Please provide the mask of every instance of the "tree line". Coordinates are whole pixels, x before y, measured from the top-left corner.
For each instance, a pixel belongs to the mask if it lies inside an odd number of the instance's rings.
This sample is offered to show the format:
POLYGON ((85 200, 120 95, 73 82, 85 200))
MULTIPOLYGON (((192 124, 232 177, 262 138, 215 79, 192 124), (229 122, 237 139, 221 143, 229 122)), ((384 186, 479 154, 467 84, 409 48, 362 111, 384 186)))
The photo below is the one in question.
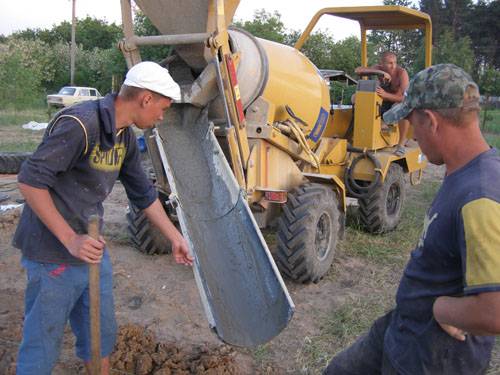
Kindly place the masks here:
MULTIPOLYGON (((490 1, 480 0, 475 3, 471 0, 420 0, 418 8, 411 0, 384 0, 384 5, 399 5, 423 11, 431 16, 433 28, 433 64, 444 63, 453 63, 466 69, 480 85, 481 93, 500 96, 500 48, 497 39, 500 34, 500 1, 490 1)), ((381 53, 388 50, 396 53, 400 64, 408 70, 411 76, 424 68, 424 37, 422 31, 407 30, 409 31, 374 31, 368 34, 368 61, 371 66, 377 62, 381 53)), ((333 33, 317 29, 307 41, 302 50, 320 69, 339 69, 351 74, 360 63, 360 41, 358 37, 352 36, 336 42, 333 33)), ((256 36, 294 46, 302 31, 286 29, 278 12, 270 13, 262 9, 256 12, 252 20, 235 22, 235 26, 243 28, 256 36)))
MULTIPOLYGON (((474 2, 470 0, 420 0, 418 9, 430 14, 433 24, 433 63, 449 62, 457 64, 469 72, 480 85, 483 94, 500 96, 500 50, 496 38, 499 33, 500 2, 481 0, 474 2)), ((21 108, 43 102, 45 94, 55 92, 69 83, 71 23, 63 22, 48 29, 26 29, 7 36, 0 36, 0 107, 11 105, 21 108)), ((123 37, 121 27, 103 20, 87 17, 76 22, 76 40, 77 44, 76 59, 75 84, 96 87, 102 94, 110 91, 113 74, 122 77, 126 70, 125 60, 116 45, 123 37)), ((320 69, 338 69, 352 75, 355 68, 360 65, 360 42, 358 37, 353 36, 337 41, 331 31, 315 30, 301 51, 320 69)), ((400 62, 412 75, 423 68, 423 34, 419 31, 396 31, 392 32, 371 32, 368 37, 369 64, 375 63, 383 50, 391 50, 397 54, 400 62)), ((242 28, 259 37, 293 46, 302 32, 286 28, 278 12, 271 13, 262 9, 255 12, 251 21, 234 21, 234 26, 242 28)), ((136 35, 159 35, 158 31, 143 14, 137 13, 134 20, 136 35)), ((169 55, 172 49, 167 46, 141 48, 141 54, 144 60, 160 61, 169 55)), ((416 8, 410 0, 384 0, 385 5, 401 5, 416 8)))

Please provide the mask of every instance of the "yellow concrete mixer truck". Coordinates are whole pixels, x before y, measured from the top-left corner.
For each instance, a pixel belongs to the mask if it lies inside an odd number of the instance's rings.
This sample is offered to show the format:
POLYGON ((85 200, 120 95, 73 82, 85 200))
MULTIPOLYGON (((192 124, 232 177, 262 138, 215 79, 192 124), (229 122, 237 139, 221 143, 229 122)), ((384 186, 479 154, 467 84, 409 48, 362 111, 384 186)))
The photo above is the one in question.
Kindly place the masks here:
MULTIPOLYGON (((366 32, 373 29, 422 29, 425 36, 426 66, 430 65, 431 23, 428 15, 415 10, 399 6, 327 8, 318 12, 294 47, 254 37, 246 31, 230 27, 239 0, 134 0, 163 36, 135 36, 133 30, 130 0, 122 0, 123 25, 125 38, 120 45, 129 67, 140 61, 140 45, 170 45, 175 47, 173 53, 162 61, 182 88, 182 99, 156 128, 145 135, 156 178, 156 183, 170 214, 176 216, 173 208, 183 209, 185 224, 215 220, 236 209, 230 204, 223 208, 227 192, 212 182, 221 178, 220 163, 228 163, 234 183, 253 214, 252 220, 261 228, 276 227, 278 245, 273 257, 281 273, 298 282, 317 282, 331 267, 336 247, 343 236, 347 201, 348 196, 358 200, 361 223, 368 232, 377 233, 389 232, 398 225, 405 196, 405 179, 416 185, 427 162, 417 145, 408 147, 404 156, 396 156, 393 151, 398 141, 398 126, 383 126, 380 112, 382 99, 376 94, 378 75, 361 77, 357 80, 356 106, 331 104, 328 84, 318 69, 300 50, 320 17, 331 15, 358 21, 361 27, 362 65, 367 66, 366 32), (212 137, 219 143, 216 149, 206 151, 207 158, 198 157, 201 150, 207 148, 203 140, 212 137), (182 135, 173 129, 188 129, 192 125, 192 133, 182 135), (213 162, 212 156, 219 153, 224 156, 223 161, 213 162), (200 131, 200 143, 196 143, 194 133, 200 131), (189 112, 187 106, 199 109, 196 114, 189 112), (173 193, 172 183, 178 185, 173 193)), ((162 251, 162 246, 140 211, 131 206, 128 214, 132 238, 142 250, 149 253, 162 251)), ((222 242, 229 238, 235 239, 233 251, 238 252, 243 239, 230 222, 218 227, 191 229, 190 237, 201 244, 208 241, 222 242)))

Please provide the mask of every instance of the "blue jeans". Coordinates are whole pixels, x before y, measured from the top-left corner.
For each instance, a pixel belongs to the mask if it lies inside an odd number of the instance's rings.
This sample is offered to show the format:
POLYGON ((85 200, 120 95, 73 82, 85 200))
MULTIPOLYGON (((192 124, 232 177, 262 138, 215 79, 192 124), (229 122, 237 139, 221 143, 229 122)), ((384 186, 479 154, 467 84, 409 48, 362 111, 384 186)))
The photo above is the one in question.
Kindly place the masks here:
POLYGON ((392 311, 375 321, 369 331, 358 339, 355 343, 335 356, 324 371, 322 375, 397 375, 397 371, 392 365, 383 349, 384 335, 391 319, 392 311))
MULTIPOLYGON (((20 263, 26 268, 28 281, 25 297, 25 312, 22 342, 19 351, 17 363, 17 374, 22 375, 26 374, 49 375, 59 356, 65 327, 69 319, 72 330, 76 337, 76 355, 84 361, 90 361, 90 339, 88 265, 75 265, 40 263, 23 258, 20 263)), ((102 357, 109 356, 114 348, 117 327, 115 317, 112 290, 112 270, 109 254, 105 251, 100 267, 100 297, 101 353, 102 357)))

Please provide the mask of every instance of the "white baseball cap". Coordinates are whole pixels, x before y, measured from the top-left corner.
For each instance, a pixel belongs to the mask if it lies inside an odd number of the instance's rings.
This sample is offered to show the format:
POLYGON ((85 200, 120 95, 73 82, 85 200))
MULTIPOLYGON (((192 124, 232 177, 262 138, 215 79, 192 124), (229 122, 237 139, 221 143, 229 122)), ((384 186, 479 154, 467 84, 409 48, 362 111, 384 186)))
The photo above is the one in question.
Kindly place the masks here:
POLYGON ((154 62, 146 61, 137 64, 130 69, 126 75, 124 85, 147 89, 176 101, 181 101, 181 91, 179 86, 172 78, 167 69, 154 62))

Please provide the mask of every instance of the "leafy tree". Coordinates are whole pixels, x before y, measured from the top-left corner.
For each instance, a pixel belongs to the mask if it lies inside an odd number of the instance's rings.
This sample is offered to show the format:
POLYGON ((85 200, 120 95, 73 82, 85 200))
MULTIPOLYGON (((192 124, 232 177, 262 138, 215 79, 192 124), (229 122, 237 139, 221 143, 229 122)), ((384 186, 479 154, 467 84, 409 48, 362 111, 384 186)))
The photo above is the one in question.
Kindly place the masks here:
POLYGON ((475 64, 475 69, 478 75, 482 71, 490 67, 500 69, 500 47, 498 43, 498 35, 500 35, 500 24, 498 21, 500 18, 500 1, 487 2, 483 0, 479 0, 473 9, 468 20, 468 35, 472 41, 472 45, 476 59, 475 64))
POLYGON ((480 90, 482 94, 488 97, 491 96, 500 96, 500 72, 498 69, 488 68, 481 75, 479 80, 480 90))
MULTIPOLYGON (((357 38, 351 37, 337 43, 331 34, 326 31, 320 30, 311 34, 304 45, 301 50, 319 69, 336 69, 343 70, 352 74, 354 70, 360 63, 360 43, 357 38)), ((257 37, 293 46, 300 37, 301 32, 297 30, 292 30, 288 31, 281 20, 281 16, 279 12, 269 13, 262 9, 255 12, 252 20, 243 22, 237 20, 234 25, 244 29, 257 37)))
MULTIPOLYGON (((471 73, 480 85, 482 93, 489 95, 500 95, 499 81, 500 47, 496 39, 500 32, 500 1, 478 0, 476 4, 469 0, 420 0, 420 8, 431 15, 434 32, 434 63, 448 62, 455 63, 471 73)), ((13 98, 12 93, 16 99, 16 105, 27 105, 43 98, 44 92, 52 92, 69 83, 69 47, 71 28, 70 22, 64 22, 49 29, 28 29, 17 32, 8 37, 0 36, 0 105, 4 105, 13 98)), ((104 94, 110 90, 112 74, 124 76, 126 69, 123 57, 116 47, 117 42, 122 36, 122 30, 114 24, 108 24, 104 21, 88 17, 77 21, 77 52, 75 84, 95 86, 104 94)), ((318 67, 324 69, 340 69, 351 75, 360 62, 360 40, 354 36, 336 42, 330 33, 320 30, 312 34, 301 51, 318 67)), ((420 32, 410 31, 372 32, 368 38, 368 56, 370 65, 378 61, 378 54, 384 50, 393 50, 398 56, 399 62, 408 69, 411 74, 424 67, 423 38, 420 32)), ((293 46, 300 36, 300 31, 286 29, 278 12, 270 13, 262 9, 255 12, 252 20, 234 22, 235 26, 243 28, 258 37, 293 46)), ((143 60, 161 61, 170 54, 172 48, 168 46, 140 47, 143 60)), ((139 12, 135 16, 135 31, 137 35, 156 35, 160 34, 145 15, 139 12)), ((384 0, 385 5, 413 6, 411 0, 384 0)))
MULTIPOLYGON (((44 87, 47 93, 55 93, 62 87, 70 84, 70 45, 63 42, 60 42, 53 45, 50 50, 52 58, 50 63, 53 70, 53 75, 47 78, 44 84, 44 87)), ((79 60, 75 60, 75 70, 78 70, 79 64, 79 60)), ((75 53, 78 55, 78 45, 75 53)))
POLYGON ((113 48, 117 48, 118 41, 123 38, 122 29, 114 23, 107 24, 105 20, 100 20, 95 18, 87 17, 86 18, 79 20, 76 25, 76 42, 82 45, 83 50, 91 50, 95 48, 104 49, 113 48))
POLYGON ((427 13, 430 17, 432 21, 432 42, 435 43, 439 35, 441 35, 443 27, 446 27, 447 23, 443 9, 443 0, 420 0, 419 6, 421 11, 427 13))
POLYGON ((114 48, 108 49, 96 49, 89 51, 80 50, 77 56, 78 66, 76 70, 75 83, 87 86, 91 82, 93 87, 95 87, 103 94, 111 91, 112 76, 117 75, 123 77, 126 71, 126 65, 123 56, 119 50, 114 48))
MULTIPOLYGON (((116 44, 122 37, 122 29, 114 23, 109 24, 104 20, 99 20, 95 18, 87 17, 76 22, 76 46, 75 85, 94 86, 102 93, 110 91, 112 74, 124 75, 126 69, 124 60, 116 44)), ((71 26, 70 22, 63 22, 48 29, 28 29, 12 34, 8 39, 14 41, 30 41, 44 43, 46 51, 49 51, 50 58, 43 64, 48 73, 44 75, 41 83, 43 88, 48 92, 56 92, 63 86, 69 84, 71 26)))
POLYGON ((433 50, 433 64, 446 63, 452 63, 463 68, 467 73, 472 73, 474 65, 474 55, 471 46, 471 41, 468 36, 456 39, 452 31, 446 31, 437 39, 437 45, 433 50))
POLYGON ((237 21, 233 22, 234 26, 241 28, 249 32, 254 36, 279 43, 285 43, 286 36, 287 32, 281 19, 281 14, 276 11, 273 13, 266 12, 265 9, 255 10, 252 21, 237 21))
POLYGON ((354 74, 354 70, 361 65, 361 43, 359 39, 354 36, 350 36, 340 41, 336 42, 334 46, 332 51, 333 57, 333 62, 332 69, 342 70, 351 75, 354 74))
POLYGON ((430 15, 433 23, 433 41, 441 49, 446 47, 438 44, 439 40, 445 33, 450 32, 453 34, 455 42, 464 38, 470 38, 470 45, 473 50, 474 56, 474 66, 471 72, 474 78, 478 80, 485 70, 491 68, 498 69, 500 66, 500 48, 497 39, 500 32, 500 25, 498 21, 500 17, 500 1, 494 1, 480 0, 475 3, 470 0, 420 0, 420 9, 430 15))
POLYGON ((12 106, 16 109, 32 106, 38 104, 43 95, 42 84, 43 79, 50 71, 44 63, 47 63, 47 55, 43 53, 43 49, 47 47, 42 42, 24 41, 21 43, 10 42, 0 46, 0 107, 12 106))
POLYGON ((0 57, 0 107, 5 107, 13 106, 17 111, 26 106, 31 106, 36 102, 37 96, 36 94, 41 92, 40 82, 36 77, 32 75, 30 69, 23 64, 21 52, 16 52, 0 57))
POLYGON ((347 85, 342 82, 332 81, 334 82, 330 82, 330 94, 331 102, 335 104, 350 104, 352 95, 356 93, 356 85, 347 85))
MULTIPOLYGON (((147 61, 155 61, 160 62, 164 59, 170 55, 173 49, 172 46, 144 46, 140 47, 140 51, 142 60, 147 61)), ((162 35, 158 30, 145 15, 145 14, 139 11, 135 14, 134 21, 134 31, 136 35, 143 36, 147 36, 162 35)))
POLYGON ((320 30, 311 34, 304 45, 301 50, 319 69, 334 69, 335 46, 335 42, 331 34, 320 30))
POLYGON ((495 69, 489 68, 484 71, 479 80, 480 90, 482 94, 486 97, 486 101, 483 105, 483 110, 484 108, 481 124, 482 129, 486 131, 488 130, 488 120, 491 120, 491 118, 488 114, 490 108, 490 104, 489 102, 490 96, 500 96, 500 71, 495 69))
POLYGON ((454 35, 459 38, 464 37, 468 35, 468 29, 467 24, 470 19, 473 9, 473 4, 471 0, 444 0, 444 6, 442 11, 444 19, 451 29, 454 35))
MULTIPOLYGON (((122 33, 121 28, 114 23, 109 24, 104 20, 88 17, 81 19, 77 19, 76 25, 75 36, 76 44, 81 45, 84 50, 91 50, 94 48, 108 49, 106 48, 116 47, 117 43, 122 37, 122 33)), ((67 43, 71 43, 71 22, 64 21, 59 24, 54 26, 50 29, 28 29, 11 34, 13 38, 28 40, 40 40, 52 46, 60 42, 67 43)))
MULTIPOLYGON (((296 30, 287 31, 281 19, 281 14, 276 11, 273 13, 266 12, 263 8, 255 11, 252 20, 244 21, 234 21, 233 26, 246 30, 254 36, 260 38, 291 46, 293 46, 299 38, 301 33, 296 30)), ((330 48, 327 46, 334 44, 331 36, 324 32, 311 34, 301 51, 318 67, 325 68, 329 66, 330 54, 330 48)))
POLYGON ((39 40, 50 45, 59 42, 59 40, 54 40, 54 35, 51 30, 47 29, 34 29, 28 28, 28 29, 17 31, 11 35, 10 34, 10 39, 15 38, 15 39, 32 40, 39 40))
MULTIPOLYGON (((123 77, 126 71, 125 61, 120 51, 116 48, 85 50, 77 47, 76 52, 75 81, 75 85, 80 86, 89 86, 97 88, 103 94, 111 91, 112 76, 117 75, 123 77)), ((69 53, 68 46, 62 43, 57 43, 51 51, 53 59, 53 64, 54 74, 52 80, 45 86, 48 92, 56 92, 62 87, 70 84, 69 80, 70 76, 69 67, 69 53)))

